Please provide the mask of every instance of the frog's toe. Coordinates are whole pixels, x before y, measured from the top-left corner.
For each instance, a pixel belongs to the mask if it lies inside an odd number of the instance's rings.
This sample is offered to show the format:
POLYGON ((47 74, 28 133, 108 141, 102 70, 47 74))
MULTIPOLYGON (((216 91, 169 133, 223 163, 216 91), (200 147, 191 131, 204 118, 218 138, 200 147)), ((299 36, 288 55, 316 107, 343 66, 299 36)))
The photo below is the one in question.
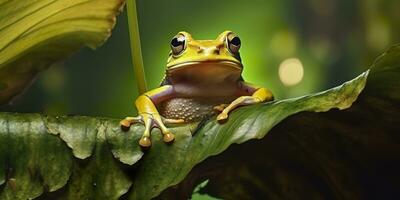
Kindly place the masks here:
POLYGON ((170 132, 168 128, 163 124, 165 123, 158 123, 158 127, 159 127, 163 135, 163 141, 167 143, 169 143, 173 142, 175 138, 174 134, 170 132))
POLYGON ((129 120, 124 119, 120 121, 120 124, 122 128, 126 127, 130 127, 131 124, 129 120))
POLYGON ((152 145, 151 138, 151 130, 154 126, 160 129, 163 135, 163 141, 167 143, 173 142, 175 138, 175 137, 164 124, 165 123, 182 123, 185 121, 182 119, 167 119, 163 118, 158 114, 153 114, 143 113, 145 114, 141 114, 137 117, 128 117, 120 121, 120 124, 122 128, 127 128, 128 130, 132 123, 140 123, 144 124, 145 128, 144 132, 140 140, 139 141, 139 145, 142 147, 147 148, 151 146, 152 145))
POLYGON ((144 148, 150 147, 152 143, 151 144, 151 139, 148 137, 145 136, 143 137, 139 140, 139 145, 142 147, 146 147, 144 148))
POLYGON ((143 123, 144 121, 145 128, 144 132, 140 140, 139 141, 139 145, 142 147, 146 148, 151 146, 152 145, 150 137, 150 132, 152 128, 152 121, 153 121, 152 117, 144 115, 146 116, 142 117, 144 118, 143 123))
POLYGON ((129 130, 129 127, 134 123, 140 123, 141 121, 141 117, 126 117, 126 118, 120 121, 120 125, 123 130, 129 130))
POLYGON ((163 118, 162 120, 164 124, 180 124, 185 123, 185 120, 183 119, 171 119, 163 118))
POLYGON ((163 140, 164 142, 169 143, 173 142, 175 138, 174 134, 170 133, 166 133, 165 135, 164 133, 163 140))
POLYGON ((224 112, 222 112, 217 116, 217 120, 220 121, 224 120, 228 118, 228 114, 224 112))
MULTIPOLYGON (((161 131, 163 135, 163 141, 167 143, 173 142, 175 138, 174 136, 164 124, 165 122, 166 124, 166 119, 162 117, 159 115, 154 115, 154 120, 156 127, 158 127, 161 131)), ((170 122, 181 122, 180 120, 176 120, 170 119, 169 123, 170 122)))

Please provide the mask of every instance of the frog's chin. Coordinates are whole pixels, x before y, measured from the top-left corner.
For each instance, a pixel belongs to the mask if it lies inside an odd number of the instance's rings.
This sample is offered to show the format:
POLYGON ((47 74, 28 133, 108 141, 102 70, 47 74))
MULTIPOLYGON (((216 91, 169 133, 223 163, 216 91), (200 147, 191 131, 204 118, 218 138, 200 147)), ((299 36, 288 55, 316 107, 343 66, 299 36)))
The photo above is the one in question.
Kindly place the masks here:
POLYGON ((227 60, 222 60, 220 61, 202 61, 198 62, 194 61, 192 62, 187 62, 175 65, 167 68, 167 75, 169 79, 174 83, 187 82, 199 83, 208 84, 213 84, 224 83, 232 81, 236 81, 241 78, 242 64, 227 60))

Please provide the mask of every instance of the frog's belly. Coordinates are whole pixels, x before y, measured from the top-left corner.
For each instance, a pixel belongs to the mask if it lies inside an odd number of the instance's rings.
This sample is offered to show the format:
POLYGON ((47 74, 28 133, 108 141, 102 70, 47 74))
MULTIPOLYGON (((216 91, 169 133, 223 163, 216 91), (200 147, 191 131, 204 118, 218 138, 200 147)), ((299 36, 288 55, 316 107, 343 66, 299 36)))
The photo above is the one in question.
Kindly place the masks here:
POLYGON ((165 101, 161 103, 158 107, 160 114, 166 118, 175 119, 183 119, 187 122, 199 121, 211 115, 216 114, 213 108, 214 106, 222 104, 228 104, 233 100, 230 98, 216 99, 212 100, 208 99, 203 99, 181 98, 174 98, 165 101))

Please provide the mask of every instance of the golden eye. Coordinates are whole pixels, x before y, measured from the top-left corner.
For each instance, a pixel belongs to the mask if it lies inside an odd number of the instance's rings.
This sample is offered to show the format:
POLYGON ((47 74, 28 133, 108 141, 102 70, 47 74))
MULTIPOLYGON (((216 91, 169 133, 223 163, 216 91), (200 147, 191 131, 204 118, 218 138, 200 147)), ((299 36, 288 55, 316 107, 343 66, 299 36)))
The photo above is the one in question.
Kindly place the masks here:
POLYGON ((185 46, 186 40, 186 39, 184 35, 182 34, 177 34, 171 41, 171 48, 173 55, 178 55, 182 53, 185 49, 186 45, 185 46))
POLYGON ((233 33, 230 33, 227 37, 227 46, 230 52, 234 54, 238 54, 239 52, 239 50, 241 46, 241 42, 240 38, 233 33))

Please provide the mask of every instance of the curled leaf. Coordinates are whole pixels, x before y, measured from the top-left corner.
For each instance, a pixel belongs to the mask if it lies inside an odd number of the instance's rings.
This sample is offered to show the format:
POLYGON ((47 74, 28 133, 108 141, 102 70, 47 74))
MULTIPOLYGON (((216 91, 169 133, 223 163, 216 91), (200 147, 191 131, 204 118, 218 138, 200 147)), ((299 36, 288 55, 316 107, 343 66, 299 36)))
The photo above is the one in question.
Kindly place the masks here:
POLYGON ((123 0, 21 0, 19 1, 6 1, 0 2, 0 104, 5 103, 18 94, 33 81, 37 73, 46 69, 55 62, 65 58, 84 46, 95 48, 101 45, 111 35, 111 30, 115 24, 117 15, 122 7, 124 2, 123 0))

